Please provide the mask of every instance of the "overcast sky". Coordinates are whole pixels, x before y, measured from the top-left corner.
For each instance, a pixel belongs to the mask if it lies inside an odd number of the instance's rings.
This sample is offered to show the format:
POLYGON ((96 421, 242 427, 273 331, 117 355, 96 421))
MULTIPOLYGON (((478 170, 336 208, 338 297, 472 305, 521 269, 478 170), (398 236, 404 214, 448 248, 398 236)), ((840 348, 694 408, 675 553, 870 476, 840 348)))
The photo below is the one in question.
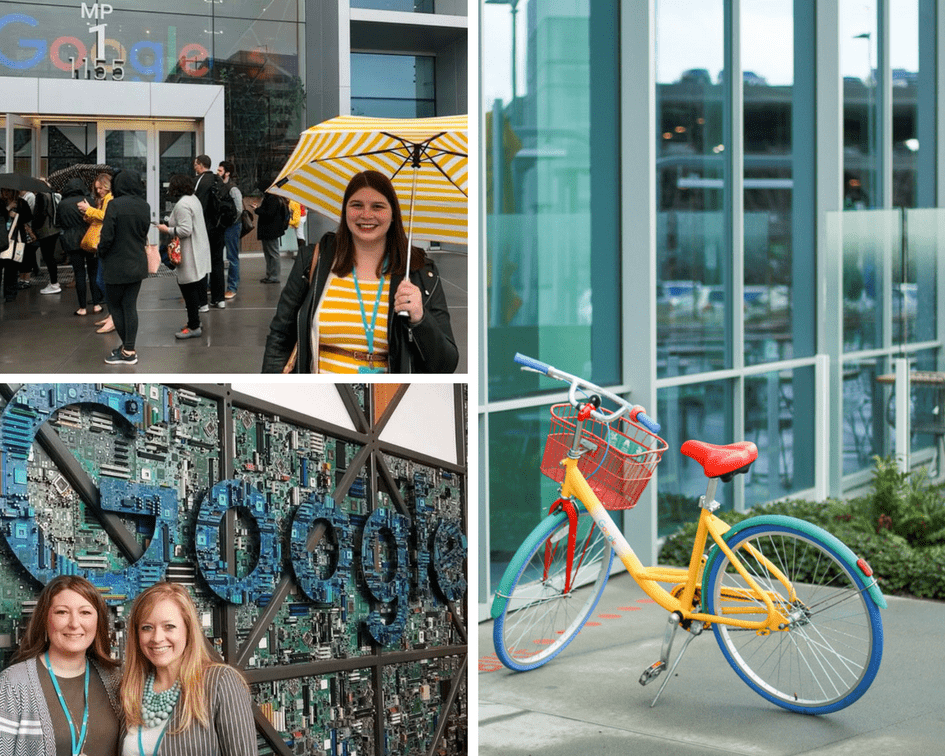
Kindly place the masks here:
MULTIPOLYGON (((696 68, 707 69, 715 82, 722 67, 723 0, 657 0, 657 79, 661 84, 676 81, 685 70, 696 68)), ((742 67, 763 77, 772 85, 791 84, 793 79, 793 3, 788 0, 742 0, 742 67)), ((483 41, 481 78, 484 104, 501 97, 506 102, 511 96, 511 17, 509 4, 489 4, 483 5, 481 32, 483 41)), ((876 0, 841 0, 841 75, 867 79, 870 63, 875 67, 877 58, 875 32, 876 0), (872 33, 869 40, 852 38, 866 32, 872 33)), ((896 0, 890 28, 892 67, 915 71, 918 67, 918 0, 896 0)), ((528 4, 536 0, 519 0, 517 17, 518 55, 518 93, 523 94, 525 89, 528 4)), ((586 16, 590 0, 559 0, 561 6, 586 16)))

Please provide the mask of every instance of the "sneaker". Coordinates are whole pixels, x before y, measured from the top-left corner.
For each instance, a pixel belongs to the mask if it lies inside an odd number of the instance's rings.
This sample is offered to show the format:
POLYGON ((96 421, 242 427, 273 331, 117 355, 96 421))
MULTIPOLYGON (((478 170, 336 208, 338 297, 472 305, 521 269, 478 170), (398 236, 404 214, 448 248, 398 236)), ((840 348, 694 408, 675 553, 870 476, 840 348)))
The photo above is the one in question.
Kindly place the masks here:
POLYGON ((175 333, 175 337, 180 340, 200 337, 202 334, 202 328, 189 329, 189 328, 185 326, 179 331, 175 333))
POLYGON ((105 360, 105 364, 126 364, 133 365, 138 362, 137 354, 136 353, 128 355, 123 352, 122 348, 119 347, 110 354, 105 360))
POLYGON ((27 280, 21 280, 23 279, 17 281, 17 288, 20 290, 27 290, 31 288, 31 282, 27 280))
POLYGON ((277 278, 263 277, 265 278, 260 279, 260 282, 266 284, 277 284, 281 281, 277 278))
POLYGON ((216 302, 211 303, 211 307, 215 308, 216 309, 225 309, 226 305, 225 300, 221 300, 216 302))
POLYGON ((207 303, 201 305, 198 309, 199 313, 204 313, 209 312, 210 307, 207 303))
POLYGON ((40 294, 54 294, 61 293, 61 286, 57 283, 50 283, 45 287, 40 290, 40 294))
POLYGON ((231 300, 235 298, 236 296, 236 291, 226 291, 225 294, 225 300, 231 300))

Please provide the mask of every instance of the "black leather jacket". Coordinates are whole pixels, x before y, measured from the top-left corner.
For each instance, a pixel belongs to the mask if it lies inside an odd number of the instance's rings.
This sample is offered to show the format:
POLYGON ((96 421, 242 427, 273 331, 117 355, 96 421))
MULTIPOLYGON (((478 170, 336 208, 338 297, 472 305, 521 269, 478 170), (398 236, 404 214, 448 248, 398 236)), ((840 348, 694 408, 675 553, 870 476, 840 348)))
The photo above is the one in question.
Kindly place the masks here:
MULTIPOLYGON (((421 268, 410 273, 410 280, 422 291, 424 316, 418 324, 410 325, 406 318, 392 314, 394 295, 403 277, 398 275, 391 276, 388 321, 389 373, 453 373, 458 363, 458 351, 452 333, 447 303, 436 265, 428 258, 421 268)), ((298 254, 279 301, 267 338, 262 368, 262 373, 281 373, 298 340, 299 348, 294 373, 309 373, 312 363, 310 331, 313 317, 327 282, 334 253, 334 233, 328 233, 319 242, 319 257, 312 286, 307 282, 314 249, 305 249, 298 254)))

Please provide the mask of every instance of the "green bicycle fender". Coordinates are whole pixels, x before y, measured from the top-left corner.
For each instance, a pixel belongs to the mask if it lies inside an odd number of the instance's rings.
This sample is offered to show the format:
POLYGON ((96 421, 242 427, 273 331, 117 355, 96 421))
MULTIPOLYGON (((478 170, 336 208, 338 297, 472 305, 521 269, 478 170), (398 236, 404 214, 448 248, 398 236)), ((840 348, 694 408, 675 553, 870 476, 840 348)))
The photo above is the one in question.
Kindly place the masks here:
MULTIPOLYGON (((797 518, 781 515, 762 515, 749 518, 731 527, 724 535, 726 542, 737 533, 747 528, 762 525, 775 525, 792 527, 823 542, 834 550, 839 557, 853 570, 857 570, 866 583, 868 579, 857 566, 858 557, 848 546, 827 531, 811 523, 797 518)), ((714 544, 709 553, 703 573, 702 589, 703 595, 707 595, 708 587, 707 583, 714 561, 722 552, 718 545, 714 544)), ((887 608, 887 603, 875 578, 867 590, 877 606, 883 609, 887 608)))
MULTIPOLYGON (((537 546, 548 531, 547 520, 555 520, 556 526, 567 519, 567 514, 563 511, 559 511, 542 519, 526 538, 516 552, 506 569, 496 591, 490 612, 492 619, 497 619, 505 610, 513 582, 522 566, 521 560, 527 555, 537 546), (522 559, 519 558, 521 553, 522 559)), ((576 502, 578 512, 583 511, 583 506, 576 502)))

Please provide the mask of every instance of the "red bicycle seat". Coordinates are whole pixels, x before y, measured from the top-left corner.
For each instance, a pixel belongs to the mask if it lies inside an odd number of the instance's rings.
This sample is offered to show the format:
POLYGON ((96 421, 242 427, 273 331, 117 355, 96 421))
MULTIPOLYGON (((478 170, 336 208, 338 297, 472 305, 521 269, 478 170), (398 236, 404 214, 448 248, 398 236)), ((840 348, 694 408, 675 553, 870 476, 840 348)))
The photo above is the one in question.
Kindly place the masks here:
POLYGON ((682 453, 698 462, 703 466, 706 476, 711 478, 719 477, 725 482, 730 481, 735 474, 746 472, 758 456, 758 451, 755 444, 748 441, 738 442, 726 445, 717 445, 694 440, 687 440, 681 447, 682 453))

